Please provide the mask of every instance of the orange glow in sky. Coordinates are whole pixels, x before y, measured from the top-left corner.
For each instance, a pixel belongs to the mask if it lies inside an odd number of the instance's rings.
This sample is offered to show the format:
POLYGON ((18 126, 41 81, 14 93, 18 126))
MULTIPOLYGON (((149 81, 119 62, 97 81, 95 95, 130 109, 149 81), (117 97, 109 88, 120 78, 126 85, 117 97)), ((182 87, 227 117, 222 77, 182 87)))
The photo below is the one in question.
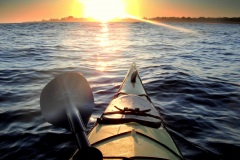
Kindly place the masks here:
POLYGON ((191 0, 49 0, 0 0, 0 23, 35 21, 38 21, 43 19, 60 18, 71 16, 78 18, 91 17, 101 21, 107 21, 111 19, 118 18, 123 18, 129 15, 141 18, 145 17, 149 18, 158 17, 226 17, 240 17, 240 10, 239 8, 240 4, 240 0, 209 0, 201 0, 197 1, 191 0))

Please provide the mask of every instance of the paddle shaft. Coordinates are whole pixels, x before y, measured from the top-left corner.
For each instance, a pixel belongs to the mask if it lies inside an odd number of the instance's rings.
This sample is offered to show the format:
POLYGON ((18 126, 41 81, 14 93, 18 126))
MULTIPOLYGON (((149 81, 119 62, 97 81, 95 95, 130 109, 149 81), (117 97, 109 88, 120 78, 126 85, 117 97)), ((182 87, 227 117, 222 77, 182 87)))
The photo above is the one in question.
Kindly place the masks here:
POLYGON ((80 115, 79 116, 79 112, 76 107, 70 105, 70 106, 66 108, 66 111, 68 119, 72 134, 74 134, 77 140, 77 142, 80 150, 81 149, 86 147, 90 147, 90 144, 88 140, 87 135, 85 131, 84 123, 83 122, 80 115))

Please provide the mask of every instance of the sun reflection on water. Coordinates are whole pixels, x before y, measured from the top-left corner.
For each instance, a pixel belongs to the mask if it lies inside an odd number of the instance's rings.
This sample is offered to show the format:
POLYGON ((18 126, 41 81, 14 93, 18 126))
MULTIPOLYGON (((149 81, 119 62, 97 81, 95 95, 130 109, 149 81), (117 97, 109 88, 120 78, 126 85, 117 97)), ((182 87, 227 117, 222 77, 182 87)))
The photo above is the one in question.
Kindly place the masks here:
POLYGON ((130 43, 129 38, 129 26, 123 23, 119 22, 102 22, 97 24, 98 26, 98 30, 96 35, 95 36, 95 43, 97 47, 96 53, 94 58, 96 63, 94 65, 96 70, 97 70, 102 72, 113 69, 109 67, 111 67, 115 65, 116 61, 122 57, 122 53, 126 51, 124 49, 128 47, 130 43))
POLYGON ((107 22, 103 22, 99 24, 100 26, 99 34, 97 36, 96 34, 96 39, 100 48, 99 52, 97 54, 97 63, 96 70, 101 71, 101 72, 105 71, 108 66, 108 63, 105 56, 103 55, 107 54, 106 50, 111 47, 111 43, 109 39, 109 27, 107 22))
POLYGON ((100 26, 99 36, 98 34, 96 37, 96 39, 101 49, 99 53, 97 55, 97 63, 96 70, 101 71, 105 71, 108 65, 108 61, 107 63, 105 59, 104 61, 104 56, 102 56, 106 53, 106 49, 110 46, 109 33, 109 27, 107 22, 103 22, 99 24, 100 26))
POLYGON ((100 71, 105 71, 105 70, 108 65, 107 63, 102 61, 98 61, 97 64, 97 68, 96 69, 100 71))
POLYGON ((110 45, 109 36, 109 32, 108 23, 101 23, 100 26, 101 26, 99 38, 98 36, 97 40, 99 41, 99 46, 104 47, 106 47, 110 45))

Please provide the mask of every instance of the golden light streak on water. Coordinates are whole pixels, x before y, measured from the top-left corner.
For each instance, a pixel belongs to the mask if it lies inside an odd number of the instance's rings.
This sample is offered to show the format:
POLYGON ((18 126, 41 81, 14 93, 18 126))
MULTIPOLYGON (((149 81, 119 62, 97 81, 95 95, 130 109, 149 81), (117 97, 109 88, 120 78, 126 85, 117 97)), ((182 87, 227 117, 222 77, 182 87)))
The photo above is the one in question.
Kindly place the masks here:
POLYGON ((100 47, 101 48, 102 48, 101 52, 97 54, 97 62, 96 67, 95 69, 102 72, 105 71, 105 70, 108 65, 107 61, 105 60, 107 59, 102 58, 101 54, 106 52, 106 48, 110 48, 108 47, 111 46, 111 43, 109 39, 109 32, 108 23, 106 22, 102 22, 98 25, 100 25, 100 30, 98 35, 96 35, 96 40, 97 40, 100 47))
POLYGON ((103 71, 105 71, 106 67, 108 66, 106 62, 100 61, 98 61, 97 64, 96 70, 103 71))
POLYGON ((178 27, 174 26, 159 22, 149 20, 136 17, 136 16, 129 15, 130 17, 130 18, 138 20, 144 22, 156 25, 161 26, 172 29, 177 30, 183 32, 192 33, 196 33, 196 32, 189 29, 184 28, 180 27, 178 27))

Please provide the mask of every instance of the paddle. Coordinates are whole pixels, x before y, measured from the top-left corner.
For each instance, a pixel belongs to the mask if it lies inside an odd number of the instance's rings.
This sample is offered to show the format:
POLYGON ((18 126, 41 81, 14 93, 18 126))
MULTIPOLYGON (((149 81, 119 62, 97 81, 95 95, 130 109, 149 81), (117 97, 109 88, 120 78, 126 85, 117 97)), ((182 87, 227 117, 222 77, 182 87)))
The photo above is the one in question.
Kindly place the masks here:
MULTIPOLYGON (((89 152, 98 152, 96 148, 91 147, 86 134, 84 125, 87 125, 89 119, 92 113, 94 105, 94 100, 92 91, 87 81, 81 74, 74 72, 68 72, 60 75, 55 78, 48 83, 43 89, 41 93, 40 100, 40 104, 41 110, 45 120, 54 125, 65 128, 70 131, 76 136, 77 141, 80 152, 82 156, 92 156, 83 154, 92 154, 89 152)), ((96 153, 102 155, 100 151, 100 153, 96 153)))

